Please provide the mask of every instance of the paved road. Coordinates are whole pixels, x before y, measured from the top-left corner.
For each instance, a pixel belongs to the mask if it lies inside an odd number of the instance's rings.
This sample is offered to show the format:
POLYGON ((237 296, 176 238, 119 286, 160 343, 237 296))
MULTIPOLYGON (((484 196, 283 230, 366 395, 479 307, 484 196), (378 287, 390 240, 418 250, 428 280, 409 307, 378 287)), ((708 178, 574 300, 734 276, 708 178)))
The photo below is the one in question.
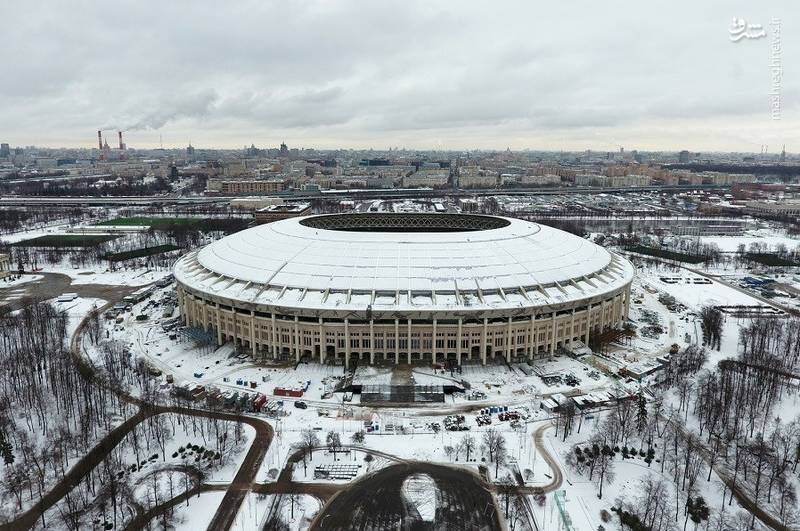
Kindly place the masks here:
POLYGON ((543 494, 555 491, 562 485, 563 479, 563 474, 558 462, 545 446, 544 441, 544 432, 554 427, 551 421, 537 428, 533 435, 534 444, 539 454, 548 465, 552 473, 552 480, 546 485, 541 486, 521 487, 518 492, 526 494, 543 494))
MULTIPOLYGON (((736 498, 737 502, 764 525, 776 531, 791 531, 791 529, 775 518, 758 503, 749 498, 747 494, 741 487, 741 480, 735 484, 725 469, 718 465, 713 467, 714 471, 736 498)), ((710 452, 700 440, 696 438, 696 442, 702 443, 697 447, 707 465, 711 463, 710 452)), ((686 438, 688 434, 684 426, 675 423, 671 423, 682 437, 686 438)), ((670 421, 662 416, 663 421, 669 422, 670 421)))
MULTIPOLYGON (((336 199, 394 199, 417 198, 439 198, 443 195, 457 197, 461 196, 530 195, 594 194, 615 193, 638 193, 650 191, 661 192, 699 190, 729 190, 731 186, 702 184, 698 185, 651 185, 647 186, 610 188, 577 186, 561 187, 539 187, 504 189, 488 188, 461 190, 401 189, 361 190, 344 190, 336 194, 336 199)), ((183 196, 177 197, 171 194, 166 196, 135 196, 77 197, 67 196, 55 197, 33 196, 8 196, 0 198, 0 205, 15 206, 28 206, 51 205, 65 206, 78 205, 128 205, 151 206, 155 204, 178 204, 227 203, 237 196, 183 196)), ((304 200, 330 198, 330 192, 307 192, 286 191, 273 194, 288 200, 304 200)))
POLYGON ((26 511, 7 524, 0 525, 0 531, 9 531, 32 528, 44 512, 54 505, 83 480, 90 470, 97 466, 131 430, 148 416, 141 410, 113 430, 83 456, 65 475, 61 480, 36 503, 26 511))
POLYGON ((335 495, 319 513, 308 528, 313 531, 321 529, 346 531, 361 530, 368 531, 425 529, 422 518, 413 500, 407 499, 403 492, 403 486, 408 478, 422 475, 430 478, 436 486, 428 496, 435 496, 435 521, 430 528, 443 529, 475 529, 498 530, 503 529, 490 486, 479 476, 467 468, 415 461, 408 461, 383 468, 357 480, 335 495))
POLYGON ((256 436, 235 477, 227 491, 208 527, 210 531, 231 529, 236 516, 244 499, 255 484, 257 476, 266 453, 271 443, 274 433, 271 426, 265 421, 250 419, 254 422, 247 422, 256 429, 256 436))
POLYGON ((19 309, 29 300, 42 300, 55 298, 64 293, 70 292, 77 293, 79 297, 118 301, 138 288, 125 286, 100 284, 72 284, 72 280, 67 274, 47 272, 30 272, 24 276, 39 276, 43 278, 32 280, 16 286, 4 287, 0 283, 0 304, 6 305, 13 310, 19 309))
MULTIPOLYGON (((254 486, 257 473, 273 437, 272 427, 264 420, 230 413, 201 410, 192 408, 152 405, 112 387, 121 399, 138 407, 136 413, 106 435, 77 462, 37 503, 8 523, 0 525, 0 531, 12 531, 32 528, 42 514, 52 507, 85 478, 122 440, 136 425, 151 416, 168 413, 176 413, 228 421, 240 421, 253 427, 256 433, 254 440, 212 521, 211 529, 229 529, 247 492, 254 486)), ((87 322, 85 318, 77 328, 71 339, 70 350, 79 373, 85 378, 98 385, 106 384, 97 379, 93 365, 80 352, 81 337, 87 322)), ((85 296, 98 296, 102 293, 109 302, 100 310, 102 311, 134 288, 111 286, 83 285, 85 296)), ((45 274, 45 285, 55 286, 63 285, 66 275, 54 274, 45 274)))

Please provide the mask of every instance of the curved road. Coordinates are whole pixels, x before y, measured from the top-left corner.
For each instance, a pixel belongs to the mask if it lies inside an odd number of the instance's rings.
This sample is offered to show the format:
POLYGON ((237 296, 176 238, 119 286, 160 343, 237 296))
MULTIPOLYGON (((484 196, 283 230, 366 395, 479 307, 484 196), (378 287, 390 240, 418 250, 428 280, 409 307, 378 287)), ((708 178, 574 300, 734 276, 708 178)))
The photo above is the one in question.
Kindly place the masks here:
MULTIPOLYGON (((256 435, 233 481, 228 488, 209 529, 229 529, 247 492, 253 488, 258 471, 274 435, 271 425, 261 419, 233 414, 175 406, 163 406, 149 404, 114 387, 109 388, 123 400, 139 406, 138 411, 106 435, 92 448, 35 504, 12 520, 0 526, 0 531, 12 531, 32 528, 44 512, 51 508, 84 479, 123 439, 136 425, 151 416, 167 413, 176 413, 228 421, 240 421, 253 427, 256 435)), ((85 317, 75 331, 71 339, 70 349, 80 375, 98 385, 108 385, 98 379, 94 367, 80 352, 81 337, 87 322, 85 317)), ((114 303, 113 297, 106 297, 111 300, 100 311, 104 311, 114 303)), ((116 294, 124 293, 133 289, 123 287, 116 294)), ((183 499, 187 497, 184 492, 183 499)))
MULTIPOLYGON (((199 485, 137 516, 128 525, 129 529, 140 528, 162 511, 204 491, 225 489, 226 493, 209 526, 209 530, 230 529, 246 495, 252 491, 261 493, 304 492, 329 500, 317 516, 311 528, 316 525, 320 515, 330 510, 330 506, 337 498, 346 499, 361 480, 346 486, 319 484, 297 484, 290 480, 264 485, 254 482, 274 434, 271 426, 265 420, 228 413, 186 407, 151 405, 118 389, 111 388, 121 399, 138 406, 138 411, 109 433, 72 467, 62 479, 34 505, 9 523, 0 525, 0 531, 32 528, 45 510, 52 507, 71 490, 118 445, 134 426, 151 416, 166 413, 175 413, 231 421, 240 421, 254 427, 256 435, 233 481, 228 485, 199 485)), ((537 428, 533 435, 535 446, 553 473, 553 480, 545 486, 528 487, 522 486, 518 489, 520 494, 539 494, 551 492, 559 488, 563 481, 563 474, 556 460, 544 446, 544 432, 553 426, 548 422, 537 428)), ((96 378, 95 370, 90 361, 82 355, 80 348, 81 335, 86 324, 85 318, 75 331, 71 341, 71 350, 80 373, 86 378, 100 385, 108 385, 96 378)), ((738 501, 772 529, 782 531, 787 528, 759 508, 737 488, 732 490, 738 501)), ((114 290, 113 286, 83 285, 86 296, 100 297, 110 301, 100 312, 111 306, 115 298, 133 289, 121 287, 114 290)), ((59 274, 45 274, 47 280, 43 284, 63 289, 70 284, 59 274)), ((399 462, 387 468, 412 466, 411 462, 381 452, 382 456, 399 462)), ((420 463, 412 467, 436 471, 441 465, 420 463)), ((732 481, 717 469, 720 478, 731 486, 732 481)), ((341 518, 328 512, 324 518, 341 518)), ((364 477, 371 477, 386 468, 364 477)), ((491 485, 486 485, 488 491, 494 490, 491 485)), ((496 510, 493 515, 499 520, 496 510)))
POLYGON ((537 428, 533 435, 534 443, 537 450, 549 467, 552 473, 552 480, 546 485, 541 486, 523 487, 519 489, 519 493, 530 494, 543 494, 555 491, 562 485, 563 479, 563 473, 556 459, 550 453, 544 445, 544 435, 545 431, 554 427, 551 421, 537 428))
POLYGON ((332 497, 316 516, 309 526, 309 530, 330 529, 344 531, 358 530, 362 531, 403 530, 415 529, 422 519, 413 500, 408 499, 403 492, 406 479, 420 475, 427 476, 435 482, 435 500, 436 508, 434 525, 449 529, 503 529, 497 509, 491 487, 477 474, 468 468, 417 461, 406 461, 385 467, 360 478, 332 497))
MULTIPOLYGON (((791 531, 790 527, 786 525, 773 516, 758 503, 749 498, 747 494, 741 487, 741 481, 734 484, 727 471, 719 466, 712 466, 714 471, 727 487, 732 492, 738 503, 763 524, 768 527, 776 531, 791 531)), ((710 452, 702 442, 698 440, 701 444, 697 447, 706 464, 710 466, 711 461, 710 452)), ((670 423, 683 438, 687 438, 688 434, 686 429, 683 425, 677 424, 662 416, 662 419, 670 423)))

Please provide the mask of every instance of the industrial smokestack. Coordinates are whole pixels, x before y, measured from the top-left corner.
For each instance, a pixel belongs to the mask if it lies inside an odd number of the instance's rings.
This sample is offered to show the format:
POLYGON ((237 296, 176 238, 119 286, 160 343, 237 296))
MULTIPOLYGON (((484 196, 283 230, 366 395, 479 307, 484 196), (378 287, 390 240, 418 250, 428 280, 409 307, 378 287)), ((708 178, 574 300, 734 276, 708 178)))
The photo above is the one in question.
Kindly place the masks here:
POLYGON ((124 160, 125 158, 125 145, 123 141, 122 131, 118 131, 119 143, 120 154, 119 155, 120 160, 124 160))

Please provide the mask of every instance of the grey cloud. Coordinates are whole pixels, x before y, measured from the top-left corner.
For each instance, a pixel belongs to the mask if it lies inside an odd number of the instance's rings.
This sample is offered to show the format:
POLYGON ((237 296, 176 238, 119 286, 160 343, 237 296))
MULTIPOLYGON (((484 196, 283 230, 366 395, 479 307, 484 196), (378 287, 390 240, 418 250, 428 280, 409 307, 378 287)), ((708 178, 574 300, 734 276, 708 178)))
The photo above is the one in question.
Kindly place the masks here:
POLYGON ((604 138, 623 138, 633 130, 643 135, 641 142, 676 142, 664 132, 680 121, 686 142, 731 142, 742 148, 742 138, 726 131, 731 117, 741 118, 742 127, 781 138, 792 135, 800 81, 792 66, 800 37, 790 24, 800 18, 800 5, 787 1, 770 4, 769 10, 738 0, 679 1, 668 6, 642 5, 626 0, 610 6, 585 0, 562 4, 508 0, 500 6, 477 1, 433 2, 418 0, 375 2, 302 0, 295 2, 244 0, 227 7, 208 1, 187 3, 120 0, 101 9, 93 2, 61 3, 54 0, 42 6, 14 0, 4 6, 4 28, 0 42, 5 57, 0 78, 0 130, 12 144, 41 143, 45 139, 64 145, 89 145, 101 123, 130 131, 129 144, 152 142, 152 130, 210 145, 239 145, 292 137, 306 145, 385 145, 399 138, 427 145, 435 141, 457 149, 462 141, 480 143, 485 147, 526 146, 543 138, 574 138, 575 148, 584 148, 586 128, 602 129, 604 138), (767 40, 731 44, 726 35, 732 15, 765 24, 773 13, 784 21, 783 122, 771 124, 763 111, 769 87, 767 40))

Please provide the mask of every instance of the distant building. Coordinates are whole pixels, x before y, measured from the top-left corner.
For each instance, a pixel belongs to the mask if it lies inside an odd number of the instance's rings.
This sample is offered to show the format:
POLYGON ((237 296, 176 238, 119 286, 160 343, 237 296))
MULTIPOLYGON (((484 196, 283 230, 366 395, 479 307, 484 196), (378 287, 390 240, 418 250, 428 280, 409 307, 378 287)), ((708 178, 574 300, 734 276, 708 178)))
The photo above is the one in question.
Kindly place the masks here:
POLYGON ((0 158, 6 158, 10 157, 10 147, 8 143, 3 143, 1 144, 0 145, 0 158))
POLYGON ((745 206, 746 212, 750 214, 778 216, 792 216, 796 217, 800 216, 800 200, 783 200, 778 202, 764 201, 746 201, 745 206))
POLYGON ((391 164, 390 159, 363 159, 359 161, 359 165, 364 166, 390 166, 391 164))
POLYGON ((575 178, 575 185, 580 186, 612 187, 615 188, 624 187, 647 186, 652 184, 652 178, 644 175, 614 175, 610 176, 589 174, 590 175, 577 175, 575 178))
POLYGON ((256 211, 254 215, 255 223, 260 224, 268 223, 279 220, 311 214, 311 207, 310 203, 297 203, 293 204, 283 203, 284 204, 271 205, 256 211))
POLYGON ((273 205, 282 204, 283 200, 277 197, 252 196, 250 197, 245 197, 232 199, 230 202, 231 209, 249 211, 253 211, 273 205))
POLYGON ((757 182, 754 174, 731 174, 720 172, 704 172, 700 174, 703 183, 718 185, 728 185, 757 182))
POLYGON ((493 188, 497 186, 498 182, 498 178, 495 172, 491 171, 481 171, 479 172, 471 172, 459 174, 458 183, 460 188, 493 188))
POLYGON ((521 175, 519 178, 519 183, 523 185, 545 186, 548 185, 559 185, 563 182, 560 176, 552 174, 547 174, 545 175, 521 175))
POLYGON ((236 179, 227 180, 219 179, 209 179, 207 183, 207 188, 206 192, 210 194, 237 195, 271 194, 283 191, 285 187, 284 179, 270 179, 258 180, 236 179))
POLYGON ((679 154, 679 162, 682 163, 688 163, 689 161, 689 151, 687 150, 682 150, 679 154))
POLYGON ((9 254, 5 253, 0 253, 0 278, 4 278, 11 274, 11 259, 9 254))
POLYGON ((449 170, 445 169, 434 169, 432 168, 418 171, 409 176, 403 178, 403 187, 425 187, 438 188, 446 186, 449 180, 449 170))
POLYGON ((470 213, 474 212, 478 212, 480 208, 480 204, 477 198, 460 198, 457 199, 458 205, 462 212, 470 213))
POLYGON ((53 169, 57 167, 57 159, 50 157, 44 157, 42 158, 36 158, 35 161, 37 168, 44 169, 53 169))

